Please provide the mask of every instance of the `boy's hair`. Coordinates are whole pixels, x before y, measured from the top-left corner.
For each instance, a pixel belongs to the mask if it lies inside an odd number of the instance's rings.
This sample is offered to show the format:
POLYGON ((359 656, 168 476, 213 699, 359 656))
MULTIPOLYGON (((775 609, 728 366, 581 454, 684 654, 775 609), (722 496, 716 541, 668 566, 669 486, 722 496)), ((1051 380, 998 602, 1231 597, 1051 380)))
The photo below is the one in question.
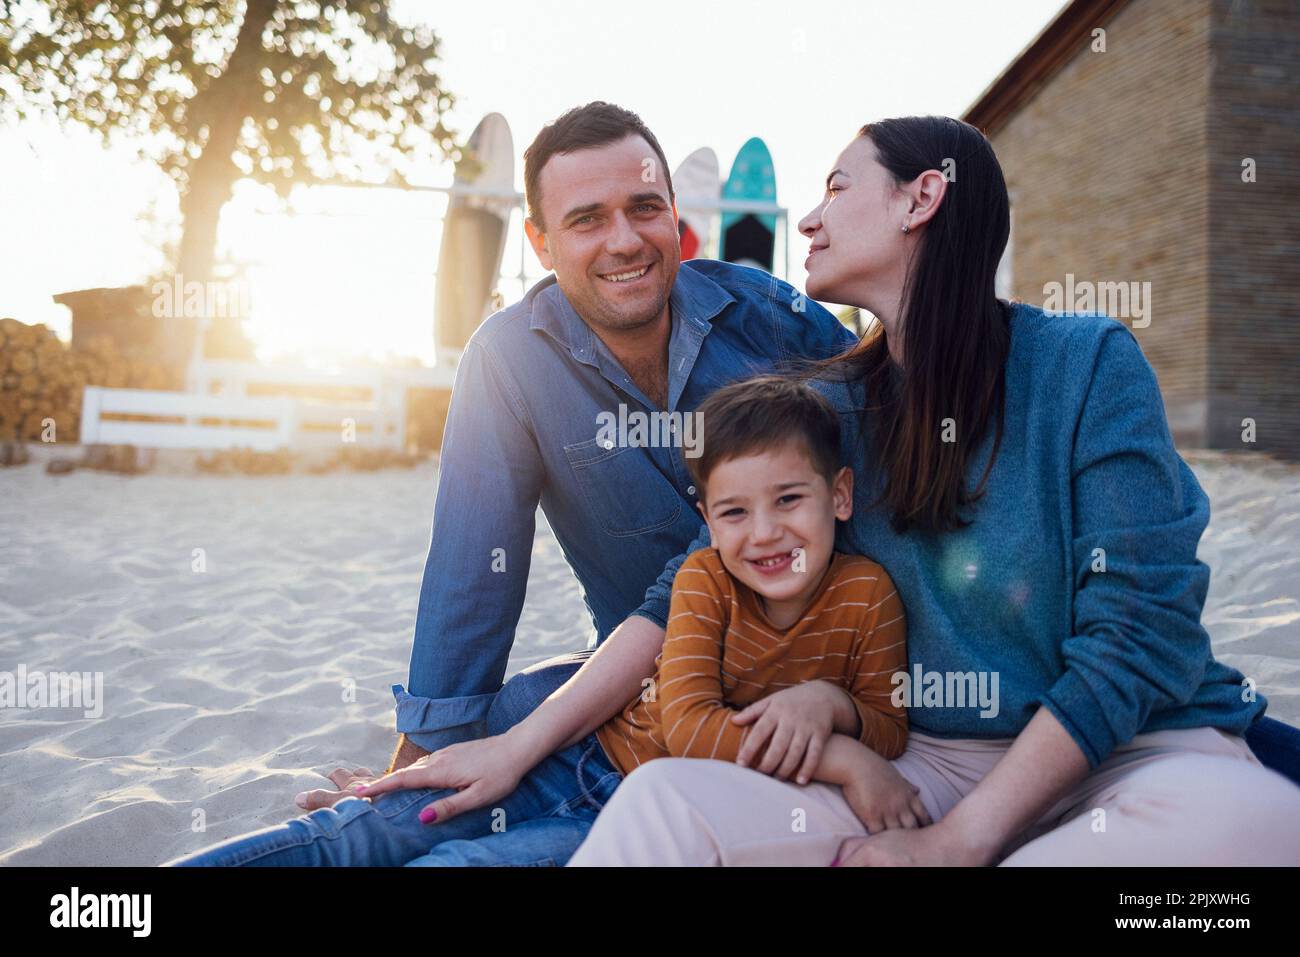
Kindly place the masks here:
POLYGON ((698 407, 703 437, 701 455, 686 458, 688 470, 703 500, 708 477, 723 462, 743 455, 763 452, 793 440, 802 442, 812 466, 831 483, 840 466, 840 425, 837 413, 826 399, 803 379, 778 375, 764 375, 731 384, 714 392, 698 407))
POLYGON ((616 143, 632 135, 639 135, 647 142, 657 157, 670 201, 674 199, 671 175, 665 156, 656 138, 636 113, 603 101, 594 101, 583 106, 572 108, 542 129, 524 153, 525 169, 525 194, 529 218, 539 230, 546 231, 541 210, 542 197, 539 182, 541 171, 552 156, 616 143))

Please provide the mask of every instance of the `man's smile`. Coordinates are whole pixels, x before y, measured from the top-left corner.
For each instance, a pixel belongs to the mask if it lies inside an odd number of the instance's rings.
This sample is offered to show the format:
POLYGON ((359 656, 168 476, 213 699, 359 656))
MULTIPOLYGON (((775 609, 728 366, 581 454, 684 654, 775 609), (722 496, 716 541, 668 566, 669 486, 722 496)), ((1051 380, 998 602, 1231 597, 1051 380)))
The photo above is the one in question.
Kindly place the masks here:
POLYGON ((626 284, 635 283, 648 275, 655 264, 651 263, 640 266, 609 273, 597 273, 599 277, 605 281, 617 284, 626 284))

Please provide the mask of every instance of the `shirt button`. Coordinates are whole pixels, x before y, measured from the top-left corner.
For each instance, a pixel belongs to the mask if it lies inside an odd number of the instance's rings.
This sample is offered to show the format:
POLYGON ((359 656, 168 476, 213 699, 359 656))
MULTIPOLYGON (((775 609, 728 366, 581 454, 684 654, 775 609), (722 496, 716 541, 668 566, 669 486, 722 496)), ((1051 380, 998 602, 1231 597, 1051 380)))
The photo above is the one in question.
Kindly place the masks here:
POLYGON ((690 485, 687 490, 689 495, 693 495, 696 493, 696 489, 694 485, 690 485))

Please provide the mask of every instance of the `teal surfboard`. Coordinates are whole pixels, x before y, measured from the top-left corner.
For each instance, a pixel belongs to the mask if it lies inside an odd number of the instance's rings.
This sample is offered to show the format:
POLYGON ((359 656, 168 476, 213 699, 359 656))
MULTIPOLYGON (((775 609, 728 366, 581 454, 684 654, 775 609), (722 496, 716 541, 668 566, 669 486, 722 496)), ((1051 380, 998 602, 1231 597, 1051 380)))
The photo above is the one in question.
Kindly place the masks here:
MULTIPOLYGON (((777 216, 771 213, 724 212, 721 221, 721 258, 726 261, 759 267, 769 272, 773 270, 777 216)), ((769 150, 761 138, 753 137, 744 143, 733 162, 730 173, 722 191, 723 201, 755 201, 766 204, 776 204, 776 185, 774 167, 769 150)))

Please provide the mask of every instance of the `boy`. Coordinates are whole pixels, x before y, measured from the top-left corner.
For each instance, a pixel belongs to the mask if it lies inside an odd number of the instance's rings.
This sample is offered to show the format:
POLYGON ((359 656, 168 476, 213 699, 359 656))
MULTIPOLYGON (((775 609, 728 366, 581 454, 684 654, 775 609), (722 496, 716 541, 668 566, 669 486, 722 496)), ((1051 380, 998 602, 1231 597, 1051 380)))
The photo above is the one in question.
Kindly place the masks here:
POLYGON ((905 750, 906 710, 892 703, 892 674, 907 667, 904 614, 900 600, 885 569, 867 558, 834 553, 836 521, 849 519, 852 509, 852 472, 840 463, 839 422, 831 405, 806 382, 779 376, 763 376, 727 386, 710 396, 699 408, 704 433, 703 454, 688 461, 713 546, 689 555, 675 578, 664 646, 646 692, 596 733, 603 750, 624 775, 650 759, 667 756, 725 759, 804 784, 815 778, 842 786, 852 809, 872 831, 929 822, 916 793, 887 763, 905 750))

